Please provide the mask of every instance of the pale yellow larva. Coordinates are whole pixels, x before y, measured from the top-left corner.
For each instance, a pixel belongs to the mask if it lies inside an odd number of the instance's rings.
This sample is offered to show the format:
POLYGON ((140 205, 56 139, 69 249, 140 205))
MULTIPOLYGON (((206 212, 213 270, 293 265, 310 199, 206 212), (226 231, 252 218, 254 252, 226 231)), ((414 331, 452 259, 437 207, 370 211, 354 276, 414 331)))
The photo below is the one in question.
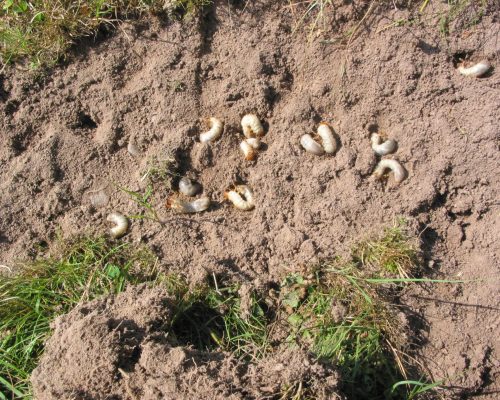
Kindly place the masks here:
POLYGON ((208 209, 211 203, 210 197, 205 196, 190 202, 177 198, 168 198, 166 206, 177 212, 182 213, 196 213, 204 211, 208 209))
POLYGON ((397 148, 397 143, 395 140, 391 139, 384 141, 380 135, 375 132, 371 137, 371 144, 372 148, 376 154, 381 156, 393 153, 397 148))
POLYGON ((337 141, 335 137, 332 129, 330 125, 325 122, 321 122, 318 127, 317 132, 317 136, 321 142, 316 141, 311 135, 307 134, 302 135, 300 139, 300 144, 306 151, 316 155, 322 155, 325 153, 330 154, 334 154, 337 149, 337 141))
POLYGON ((179 184, 179 191, 183 194, 187 196, 192 196, 196 195, 199 191, 200 190, 200 186, 197 182, 193 182, 193 181, 186 177, 184 177, 180 179, 179 184))
POLYGON ((264 135, 264 130, 262 125, 258 117, 254 114, 247 114, 242 118, 241 122, 243 133, 246 138, 258 138, 264 135))
POLYGON ((259 138, 248 138, 244 140, 250 145, 250 146, 256 150, 260 149, 261 143, 259 138))
POLYGON ((114 212, 116 213, 112 213, 107 217, 107 221, 110 222, 114 223, 116 226, 110 229, 110 233, 112 237, 117 238, 119 238, 123 236, 126 232, 129 224, 127 218, 121 214, 114 212))
POLYGON ((240 144, 240 148, 244 155, 246 160, 254 160, 257 154, 257 151, 260 147, 260 140, 257 138, 248 138, 243 140, 240 144))
POLYGON ((403 166, 396 160, 390 159, 384 159, 379 162, 373 174, 376 179, 381 179, 385 174, 386 170, 390 170, 393 172, 395 181, 398 184, 402 182, 407 176, 407 172, 403 166))
POLYGON ((300 141, 301 146, 308 152, 316 155, 320 155, 324 154, 324 150, 322 146, 317 142, 308 134, 305 134, 301 136, 300 141))
POLYGON ((210 117, 208 120, 209 127, 210 129, 209 130, 205 132, 200 134, 200 142, 205 143, 213 141, 219 138, 221 135, 223 131, 223 125, 224 127, 223 121, 215 117, 210 117))
POLYGON ((251 189, 246 185, 237 185, 231 190, 227 191, 223 196, 228 200, 237 208, 241 210, 247 211, 252 210, 255 206, 253 193, 251 189))
POLYGON ((325 122, 321 122, 317 130, 317 135, 321 138, 324 151, 328 154, 334 154, 337 149, 337 142, 334 136, 332 128, 325 122))
POLYGON ((474 65, 467 68, 463 65, 460 65, 458 68, 459 73, 465 76, 479 77, 485 74, 491 67, 491 66, 488 60, 483 60, 478 63, 474 65))

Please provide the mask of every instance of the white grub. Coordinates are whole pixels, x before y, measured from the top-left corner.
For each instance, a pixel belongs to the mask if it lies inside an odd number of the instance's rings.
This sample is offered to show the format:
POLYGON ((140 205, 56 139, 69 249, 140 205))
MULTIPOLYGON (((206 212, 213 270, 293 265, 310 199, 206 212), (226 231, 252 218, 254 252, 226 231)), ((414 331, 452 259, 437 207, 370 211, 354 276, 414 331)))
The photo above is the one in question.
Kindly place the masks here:
POLYGON ((304 149, 308 152, 316 155, 320 155, 324 154, 324 150, 322 146, 322 145, 317 142, 308 134, 303 134, 300 139, 300 143, 304 149))
POLYGON ((129 223, 128 222, 127 218, 121 214, 114 212, 116 213, 112 213, 107 217, 107 221, 110 222, 114 223, 116 226, 110 229, 110 233, 112 237, 117 238, 119 238, 123 236, 127 231, 129 223))
POLYGON ((382 179, 385 174, 386 170, 391 170, 394 174, 395 183, 400 184, 407 176, 407 172, 403 166, 396 160, 390 159, 384 159, 379 162, 373 174, 376 179, 382 179))
POLYGON ((376 154, 381 156, 393 153, 397 148, 397 143, 395 140, 391 139, 384 141, 380 135, 375 132, 371 137, 371 144, 372 148, 376 154))
POLYGON ((257 154, 257 151, 260 147, 260 140, 257 138, 247 138, 240 143, 240 148, 244 155, 246 160, 254 160, 257 154))
POLYGON ((231 202, 232 202, 235 207, 241 210, 247 211, 252 210, 255 206, 254 202, 253 193, 249 187, 245 185, 237 185, 231 190, 227 191, 224 195, 225 198, 231 202))
POLYGON ((109 201, 109 197, 104 191, 100 191, 90 196, 90 201, 92 205, 96 208, 100 208, 106 206, 109 201))
POLYGON ((324 151, 328 154, 334 154, 337 149, 337 142, 334 136, 332 128, 325 122, 321 122, 317 130, 317 135, 321 138, 324 151))
POLYGON ((247 114, 242 118, 241 122, 243 133, 246 138, 258 138, 264 135, 264 130, 262 125, 258 117, 254 114, 247 114))
POLYGON ((127 146, 127 150, 131 156, 136 157, 140 155, 140 150, 139 148, 133 140, 130 140, 127 146))
POLYGON ((469 67, 465 67, 464 65, 460 65, 458 68, 459 73, 465 76, 478 77, 480 77, 486 73, 491 67, 491 65, 488 60, 483 60, 478 63, 469 67))
POLYGON ((181 213, 196 213, 204 211, 208 209, 211 203, 210 197, 205 196, 190 202, 177 198, 171 198, 167 200, 167 208, 170 208, 175 211, 181 213))
POLYGON ((186 177, 184 177, 180 179, 179 184, 179 191, 183 194, 187 196, 193 196, 197 194, 200 190, 200 186, 197 182, 193 182, 193 181, 186 177))
POLYGON ((243 140, 240 144, 240 148, 244 155, 245 156, 245 160, 250 161, 255 159, 257 153, 253 147, 245 140, 243 140))
POLYGON ((245 141, 253 148, 256 150, 257 150, 260 148, 261 144, 260 139, 258 138, 247 138, 245 141))
POLYGON ((219 138, 221 135, 223 131, 223 125, 224 127, 223 121, 215 117, 210 117, 208 120, 209 130, 201 134, 200 135, 200 142, 205 143, 213 141, 219 138))

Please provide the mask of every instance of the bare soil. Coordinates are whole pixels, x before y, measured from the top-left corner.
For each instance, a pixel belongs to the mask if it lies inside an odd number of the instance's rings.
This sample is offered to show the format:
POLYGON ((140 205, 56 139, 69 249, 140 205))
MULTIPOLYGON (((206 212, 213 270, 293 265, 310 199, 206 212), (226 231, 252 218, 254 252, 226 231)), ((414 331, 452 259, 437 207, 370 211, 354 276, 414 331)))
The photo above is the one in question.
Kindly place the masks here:
MULTIPOLYGON (((303 26, 295 31, 299 11, 275 1, 238 2, 216 1, 213 6, 184 24, 157 19, 146 23, 122 24, 112 38, 80 48, 74 60, 38 82, 23 79, 23 71, 5 72, 0 82, 1 133, 0 140, 0 263, 10 266, 52 240, 56 234, 105 233, 109 227, 104 219, 113 210, 132 216, 142 211, 118 186, 143 191, 145 182, 140 180, 149 158, 171 152, 178 160, 177 173, 195 178, 215 203, 208 211, 195 215, 177 215, 163 207, 170 190, 156 190, 153 200, 164 223, 135 219, 125 240, 145 242, 156 250, 164 269, 184 273, 193 284, 213 272, 259 287, 306 263, 346 253, 356 239, 367 236, 403 215, 419 226, 425 253, 425 276, 469 281, 465 284, 415 286, 404 298, 421 318, 415 328, 423 362, 430 379, 445 379, 450 388, 445 398, 497 398, 499 387, 498 335, 499 219, 499 176, 500 30, 498 6, 492 1, 478 24, 466 29, 468 20, 454 20, 451 35, 442 36, 437 27, 445 5, 430 3, 421 21, 397 26, 396 21, 413 16, 408 10, 382 6, 370 9, 352 39, 338 40, 342 33, 354 28, 369 9, 365 2, 341 3, 331 10, 320 36, 308 38, 303 26), (370 133, 380 131, 399 142, 395 155, 408 172, 408 178, 398 186, 392 178, 379 182, 370 177, 378 161, 370 146, 370 133), (257 113, 265 125, 264 147, 255 161, 245 161, 239 150, 241 117, 247 112, 257 113), (332 124, 341 146, 335 155, 318 157, 304 152, 298 143, 301 134, 314 132, 321 121, 332 124), (233 183, 246 183, 255 191, 256 210, 242 213, 223 200, 223 193, 233 183), (457 60, 466 55, 472 62, 488 58, 494 68, 483 78, 464 77, 456 71, 457 60), (221 139, 209 145, 200 144, 197 136, 207 128, 199 120, 214 115, 226 121, 221 139), (126 148, 133 141, 141 152, 133 157, 126 148)), ((232 362, 225 354, 213 364, 232 362)), ((48 353, 60 350, 52 339, 48 353)), ((56 352, 52 371, 60 371, 56 352)), ((101 329, 85 322, 80 329, 101 329)), ((221 374, 216 381, 229 379, 221 374)))

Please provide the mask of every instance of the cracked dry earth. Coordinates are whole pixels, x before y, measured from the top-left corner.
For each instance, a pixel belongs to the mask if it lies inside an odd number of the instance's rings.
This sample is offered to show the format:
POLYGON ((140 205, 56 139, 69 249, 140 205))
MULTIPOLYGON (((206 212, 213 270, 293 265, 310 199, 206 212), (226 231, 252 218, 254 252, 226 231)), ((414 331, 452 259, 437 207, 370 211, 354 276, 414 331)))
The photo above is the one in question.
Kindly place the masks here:
POLYGON ((334 40, 340 33, 356 26, 369 7, 363 2, 340 2, 329 15, 321 37, 308 41, 307 32, 294 31, 296 18, 290 9, 274 1, 249 2, 246 7, 218 0, 213 6, 184 23, 156 19, 147 22, 125 23, 109 38, 80 48, 74 60, 58 68, 37 84, 23 79, 22 72, 5 72, 0 81, 1 134, 0 139, 0 263, 6 265, 35 254, 37 246, 51 241, 59 230, 65 235, 107 232, 106 215, 115 210, 131 216, 142 210, 116 185, 137 191, 145 189, 140 178, 150 157, 171 152, 179 162, 177 173, 195 178, 214 202, 208 211, 194 215, 176 215, 163 207, 169 190, 154 191, 153 201, 164 224, 134 219, 125 240, 145 243, 155 249, 165 270, 182 272, 194 283, 213 271, 258 286, 276 280, 295 267, 321 258, 347 254, 352 243, 404 216, 418 225, 425 252, 425 275, 434 278, 467 280, 466 284, 421 285, 404 292, 404 301, 423 317, 415 330, 428 376, 450 383, 446 398, 498 398, 499 264, 499 163, 500 55, 498 7, 491 1, 480 23, 472 29, 462 29, 459 21, 454 32, 444 39, 435 28, 444 4, 428 4, 425 23, 393 27, 392 22, 412 16, 409 10, 377 7, 368 14, 348 46, 334 40), (395 155, 408 172, 408 178, 397 186, 392 178, 377 182, 370 177, 378 161, 370 146, 370 133, 382 132, 399 142, 395 155), (255 161, 245 161, 239 150, 241 117, 248 112, 256 113, 265 124, 264 146, 255 161), (303 134, 314 132, 321 121, 329 121, 338 136, 340 147, 334 156, 315 156, 304 152, 298 141, 303 134), (240 212, 223 200, 223 192, 233 183, 246 183, 255 191, 256 207, 252 212, 240 212), (487 58, 494 67, 482 79, 461 76, 456 69, 458 57, 465 55, 476 61, 487 58), (197 137, 207 128, 198 120, 214 115, 226 121, 221 139, 205 146, 197 137), (135 157, 126 150, 132 141, 140 151, 135 157))

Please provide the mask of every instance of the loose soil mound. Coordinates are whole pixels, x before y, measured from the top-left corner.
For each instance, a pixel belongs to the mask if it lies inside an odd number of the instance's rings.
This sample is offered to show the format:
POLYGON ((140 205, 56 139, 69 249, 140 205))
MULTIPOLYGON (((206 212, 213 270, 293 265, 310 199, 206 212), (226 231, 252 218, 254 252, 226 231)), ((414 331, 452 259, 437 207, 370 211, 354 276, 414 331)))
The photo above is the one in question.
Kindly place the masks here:
POLYGON ((171 318, 172 299, 161 289, 148 289, 143 286, 120 294, 81 305, 66 315, 57 319, 54 324, 54 334, 48 342, 43 358, 32 376, 34 395, 38 400, 71 398, 86 399, 194 399, 248 399, 279 398, 280 393, 299 384, 317 399, 341 399, 336 393, 338 378, 334 368, 317 363, 304 351, 290 348, 280 351, 256 364, 248 364, 237 360, 229 354, 220 352, 206 352, 184 347, 172 347, 165 329, 171 318))
POLYGON ((140 179, 151 156, 171 151, 180 163, 176 172, 196 178, 216 203, 204 214, 189 216, 171 214, 162 207, 169 190, 159 188, 153 197, 164 225, 147 220, 134 220, 127 239, 149 243, 157 250, 164 268, 181 272, 194 281, 213 271, 256 284, 280 278, 292 266, 347 252, 351 241, 392 222, 398 215, 412 217, 421 225, 429 273, 449 278, 487 278, 464 285, 443 285, 408 293, 409 301, 428 321, 421 327, 430 377, 449 379, 461 394, 494 391, 498 374, 498 321, 499 193, 498 111, 500 104, 499 46, 500 25, 493 1, 478 25, 443 38, 436 29, 444 5, 429 3, 424 19, 397 27, 412 17, 407 10, 373 8, 351 41, 342 45, 341 33, 355 26, 367 9, 365 2, 340 3, 327 17, 331 22, 321 38, 309 41, 287 8, 275 1, 244 2, 245 6, 219 0, 201 16, 185 24, 157 21, 147 25, 122 25, 113 38, 83 50, 77 61, 58 69, 39 84, 26 85, 17 73, 1 80, 0 193, 0 262, 9 266, 61 230, 65 234, 107 231, 105 216, 113 210, 132 215, 142 211, 117 185, 133 190, 145 189, 140 179), (377 162, 368 138, 373 131, 383 132, 398 141, 397 157, 410 174, 399 187, 392 180, 377 182, 369 178, 377 162), (265 148, 254 162, 244 161, 238 147, 241 137, 240 118, 247 112, 256 112, 265 123, 265 148), (299 145, 300 135, 314 131, 321 120, 330 122, 339 136, 341 145, 334 157, 307 155, 299 145), (253 212, 239 212, 223 200, 223 192, 234 182, 245 182, 255 190, 256 206, 253 212), (482 79, 461 76, 455 68, 458 57, 468 55, 472 61, 489 58, 495 68, 482 79), (205 128, 197 119, 212 116, 224 118, 226 126, 221 140, 207 146, 198 142, 198 136, 205 128), (126 151, 131 140, 142 151, 136 158, 126 151))

